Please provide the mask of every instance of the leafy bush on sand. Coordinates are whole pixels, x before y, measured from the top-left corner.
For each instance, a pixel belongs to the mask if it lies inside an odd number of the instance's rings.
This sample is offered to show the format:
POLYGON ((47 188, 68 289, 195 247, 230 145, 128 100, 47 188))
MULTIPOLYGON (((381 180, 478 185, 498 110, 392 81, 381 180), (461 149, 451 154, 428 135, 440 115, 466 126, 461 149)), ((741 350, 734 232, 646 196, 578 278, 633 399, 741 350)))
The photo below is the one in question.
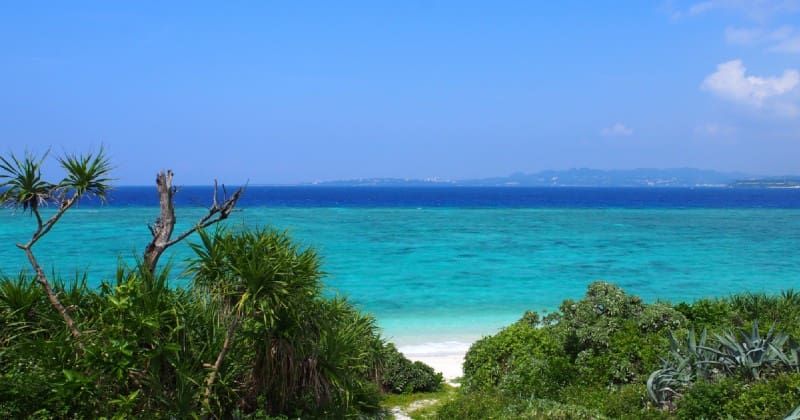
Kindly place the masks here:
POLYGON ((388 392, 401 394, 419 392, 433 392, 439 390, 443 384, 443 378, 441 373, 437 373, 429 366, 419 361, 413 362, 408 359, 401 353, 397 349, 391 342, 385 346, 383 354, 383 366, 382 385, 384 390, 388 392))

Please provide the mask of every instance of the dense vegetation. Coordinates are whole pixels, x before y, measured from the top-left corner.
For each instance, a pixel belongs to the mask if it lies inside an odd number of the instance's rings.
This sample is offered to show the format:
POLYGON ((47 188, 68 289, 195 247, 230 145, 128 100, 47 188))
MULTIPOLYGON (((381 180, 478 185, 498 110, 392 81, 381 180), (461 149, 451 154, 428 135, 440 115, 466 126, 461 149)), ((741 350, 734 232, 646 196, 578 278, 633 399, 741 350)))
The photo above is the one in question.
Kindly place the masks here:
MULTIPOLYGON (((66 280, 44 273, 33 252, 35 243, 51 229, 63 214, 86 194, 104 198, 109 167, 102 154, 61 158, 66 175, 59 183, 46 183, 40 175, 41 161, 30 156, 0 160, 0 196, 2 203, 33 215, 35 230, 30 242, 17 245, 28 256, 34 271, 0 279, 0 418, 82 418, 115 417, 173 418, 204 417, 236 418, 281 416, 310 418, 379 417, 384 414, 379 404, 385 393, 439 389, 443 378, 425 365, 411 362, 381 338, 373 318, 358 311, 344 298, 323 296, 320 260, 312 249, 301 249, 284 233, 268 229, 234 232, 219 228, 212 233, 202 229, 212 217, 232 208, 218 205, 215 198, 209 217, 198 222, 199 241, 192 244, 195 254, 185 274, 190 280, 185 288, 170 287, 170 267, 157 268, 149 253, 134 267, 119 266, 115 278, 102 281, 98 287, 89 287, 86 275, 66 280), (54 204, 49 212, 39 211, 45 204, 54 204)), ((166 226, 161 218, 151 230, 154 235, 166 226)), ((177 191, 167 184, 162 190, 171 194, 177 191)), ((156 244, 161 252, 173 242, 156 244)))
MULTIPOLYGON (((380 404, 385 394, 441 390, 442 377, 426 365, 410 361, 382 339, 373 318, 358 311, 345 298, 324 296, 319 259, 312 249, 299 248, 285 233, 267 229, 232 231, 218 226, 212 231, 207 229, 231 214, 241 190, 219 202, 216 195, 208 212, 195 226, 173 238, 174 219, 172 172, 162 172, 157 179, 162 214, 151 227, 153 239, 135 267, 119 265, 115 277, 90 288, 85 274, 68 280, 47 274, 38 262, 34 247, 85 195, 105 199, 110 168, 103 153, 59 158, 65 177, 54 184, 41 179, 41 160, 32 157, 0 159, 0 203, 31 215, 35 223, 30 241, 19 244, 33 270, 0 279, 0 418, 71 418, 270 418, 379 418, 388 415, 380 404), (191 245, 195 255, 184 274, 189 280, 185 288, 170 287, 170 266, 158 267, 159 256, 169 247, 197 232, 191 245)), ((800 418, 800 294, 788 291, 778 296, 751 294, 679 304, 647 303, 609 283, 592 283, 582 301, 564 301, 557 312, 542 317, 531 311, 496 335, 478 340, 466 355, 461 389, 440 403, 436 416, 443 419, 596 418, 800 418)))
POLYGON ((458 418, 478 419, 499 418, 714 418, 782 419, 800 404, 800 383, 799 346, 791 337, 800 337, 800 295, 790 291, 778 296, 746 294, 720 299, 708 299, 689 304, 646 303, 611 284, 598 282, 590 285, 584 299, 577 301, 565 300, 558 311, 543 318, 531 312, 495 335, 476 342, 466 356, 462 389, 457 397, 439 409, 438 416, 443 419, 458 418), (772 326, 766 333, 759 325, 772 326))

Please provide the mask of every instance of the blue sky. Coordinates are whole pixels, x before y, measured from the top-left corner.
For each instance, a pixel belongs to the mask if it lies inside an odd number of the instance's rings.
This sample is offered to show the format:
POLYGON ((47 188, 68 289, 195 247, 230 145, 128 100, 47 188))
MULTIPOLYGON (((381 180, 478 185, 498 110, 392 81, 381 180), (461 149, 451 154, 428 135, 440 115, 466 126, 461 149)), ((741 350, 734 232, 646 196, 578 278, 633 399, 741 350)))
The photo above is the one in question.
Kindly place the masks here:
POLYGON ((216 176, 227 182, 283 183, 373 176, 467 178, 566 168, 695 167, 765 174, 800 173, 800 0, 768 1, 721 0, 676 2, 617 1, 601 2, 459 1, 349 2, 0 2, 0 134, 0 151, 81 151, 104 144, 112 155, 119 184, 149 184, 158 168, 172 167, 180 184, 207 184, 216 176))

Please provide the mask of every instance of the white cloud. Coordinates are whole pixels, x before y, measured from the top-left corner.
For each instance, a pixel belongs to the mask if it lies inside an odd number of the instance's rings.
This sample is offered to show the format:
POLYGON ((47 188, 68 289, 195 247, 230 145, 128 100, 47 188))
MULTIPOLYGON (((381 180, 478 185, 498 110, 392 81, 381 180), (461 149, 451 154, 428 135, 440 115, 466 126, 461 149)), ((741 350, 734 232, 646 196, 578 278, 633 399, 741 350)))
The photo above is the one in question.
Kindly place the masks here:
POLYGON ((705 78, 701 88, 725 99, 759 108, 768 105, 782 113, 793 114, 796 107, 793 103, 787 101, 787 95, 794 90, 800 82, 800 72, 793 69, 785 70, 780 77, 762 77, 746 75, 746 69, 740 60, 732 60, 718 65, 716 71, 705 78))
POLYGON ((633 129, 626 126, 625 124, 617 122, 611 126, 602 129, 601 132, 602 135, 608 137, 629 136, 633 134, 633 129))

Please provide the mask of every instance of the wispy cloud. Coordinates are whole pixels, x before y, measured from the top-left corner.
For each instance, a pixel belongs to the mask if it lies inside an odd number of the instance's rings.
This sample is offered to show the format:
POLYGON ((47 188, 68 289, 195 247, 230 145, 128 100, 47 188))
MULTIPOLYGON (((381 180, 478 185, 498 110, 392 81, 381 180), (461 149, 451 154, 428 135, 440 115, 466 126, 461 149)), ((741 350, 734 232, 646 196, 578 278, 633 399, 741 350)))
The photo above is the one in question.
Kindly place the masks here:
POLYGON ((769 51, 778 52, 800 54, 800 31, 792 31, 792 33, 782 38, 769 48, 769 51))
POLYGON ((622 123, 618 122, 608 127, 604 128, 600 131, 603 136, 609 137, 613 137, 630 136, 634 133, 633 129, 628 127, 622 123))
POLYGON ((772 52, 789 53, 800 53, 800 32, 790 25, 785 25, 771 30, 761 27, 744 28, 732 27, 725 28, 725 39, 729 44, 746 46, 763 45, 767 45, 767 50, 772 52))
POLYGON ((707 1, 694 2, 682 7, 673 6, 669 8, 671 16, 676 19, 701 15, 714 11, 726 11, 739 14, 748 19, 762 22, 780 14, 791 13, 800 11, 800 0, 705 0, 707 1))
POLYGON ((719 64, 716 71, 706 77, 701 86, 704 90, 708 91, 721 98, 756 108, 769 107, 783 114, 796 115, 797 108, 788 96, 800 83, 800 71, 793 69, 786 69, 780 77, 763 77, 748 75, 742 61, 737 59, 719 64))
POLYGON ((673 20, 681 20, 696 17, 714 12, 723 13, 732 18, 744 19, 747 23, 744 27, 726 27, 724 34, 725 40, 731 45, 752 46, 762 46, 767 52, 800 54, 800 31, 789 25, 777 26, 775 21, 785 21, 789 17, 800 13, 800 0, 708 0, 679 5, 674 0, 668 0, 663 9, 667 11, 673 20))
POLYGON ((690 5, 686 13, 691 16, 698 15, 714 9, 716 6, 714 1, 705 1, 690 5))
POLYGON ((726 137, 731 135, 735 133, 736 129, 734 127, 722 124, 715 122, 710 122, 702 124, 695 127, 695 134, 706 137, 726 137))

